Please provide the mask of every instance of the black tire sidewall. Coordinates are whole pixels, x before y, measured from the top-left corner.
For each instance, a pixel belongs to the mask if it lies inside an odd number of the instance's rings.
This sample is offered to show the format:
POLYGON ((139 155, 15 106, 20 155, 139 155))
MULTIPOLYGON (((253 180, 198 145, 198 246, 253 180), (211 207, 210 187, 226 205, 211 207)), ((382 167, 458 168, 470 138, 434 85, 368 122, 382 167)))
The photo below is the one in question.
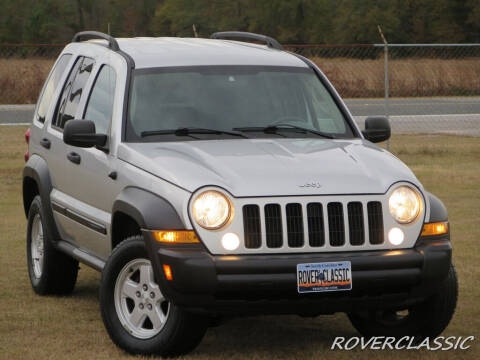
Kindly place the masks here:
POLYGON ((27 226, 27 239, 26 243, 28 271, 32 287, 33 287, 34 291, 40 294, 46 294, 48 287, 48 273, 47 268, 50 252, 49 234, 44 221, 44 216, 41 199, 37 195, 32 202, 29 210, 27 226), (31 246, 32 238, 31 239, 32 231, 33 221, 37 213, 40 217, 41 225, 43 229, 44 255, 42 272, 40 277, 37 278, 33 269, 33 262, 31 250, 31 246))

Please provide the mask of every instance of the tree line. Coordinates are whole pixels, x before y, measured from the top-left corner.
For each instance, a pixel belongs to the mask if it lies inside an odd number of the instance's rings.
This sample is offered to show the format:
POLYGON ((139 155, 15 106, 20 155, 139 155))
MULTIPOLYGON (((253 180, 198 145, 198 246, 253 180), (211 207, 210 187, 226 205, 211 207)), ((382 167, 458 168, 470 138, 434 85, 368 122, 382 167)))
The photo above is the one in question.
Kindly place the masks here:
POLYGON ((0 0, 0 43, 64 43, 69 41, 75 32, 83 30, 96 30, 110 33, 116 37, 139 36, 194 36, 193 23, 198 36, 207 37, 213 32, 227 30, 252 31, 273 36, 283 43, 381 43, 377 28, 379 24, 390 43, 463 43, 480 42, 480 0, 130 0, 0 0))

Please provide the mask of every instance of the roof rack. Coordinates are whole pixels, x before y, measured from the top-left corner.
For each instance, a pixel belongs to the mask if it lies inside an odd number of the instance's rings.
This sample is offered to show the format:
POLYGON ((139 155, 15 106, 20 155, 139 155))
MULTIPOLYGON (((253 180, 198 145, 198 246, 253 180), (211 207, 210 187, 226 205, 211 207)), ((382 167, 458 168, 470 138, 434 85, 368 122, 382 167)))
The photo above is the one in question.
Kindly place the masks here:
POLYGON ((120 49, 118 43, 115 38, 107 34, 101 32, 93 31, 82 31, 84 32, 79 32, 75 34, 72 40, 72 42, 81 42, 82 40, 93 39, 102 39, 107 41, 108 42, 108 46, 111 50, 115 51, 119 51, 120 49))
POLYGON ((265 42, 268 47, 273 48, 279 50, 283 50, 282 45, 275 39, 268 36, 254 33, 237 31, 227 31, 223 32, 216 32, 209 37, 212 39, 246 39, 260 41, 265 42))

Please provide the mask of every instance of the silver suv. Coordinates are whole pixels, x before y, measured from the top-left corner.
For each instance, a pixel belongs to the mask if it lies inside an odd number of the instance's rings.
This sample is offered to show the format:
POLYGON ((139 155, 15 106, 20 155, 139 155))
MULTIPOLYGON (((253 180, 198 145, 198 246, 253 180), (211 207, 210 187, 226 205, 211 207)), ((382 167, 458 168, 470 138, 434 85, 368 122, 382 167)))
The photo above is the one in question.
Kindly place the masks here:
POLYGON ((33 289, 38 294, 68 294, 74 290, 79 261, 102 272, 100 296, 102 319, 113 342, 132 354, 183 355, 198 346, 208 326, 228 317, 258 314, 298 314, 306 317, 345 311, 357 330, 365 336, 415 336, 417 340, 441 334, 452 318, 457 300, 457 280, 452 261, 447 211, 440 200, 426 191, 411 171, 397 158, 374 143, 390 138, 389 120, 381 117, 366 118, 364 132, 359 129, 339 95, 316 65, 304 57, 283 50, 277 41, 264 35, 236 32, 215 33, 211 39, 163 38, 116 39, 99 32, 81 32, 63 49, 41 92, 30 131, 29 157, 23 172, 23 202, 28 221, 27 238, 28 268, 33 289))

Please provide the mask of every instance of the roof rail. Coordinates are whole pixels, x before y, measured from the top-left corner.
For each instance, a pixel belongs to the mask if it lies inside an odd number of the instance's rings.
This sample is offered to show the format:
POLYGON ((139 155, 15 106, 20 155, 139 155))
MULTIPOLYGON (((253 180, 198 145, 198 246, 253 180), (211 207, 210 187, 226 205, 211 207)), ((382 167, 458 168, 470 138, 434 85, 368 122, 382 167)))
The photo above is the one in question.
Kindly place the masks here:
POLYGON ((72 40, 72 42, 81 42, 82 40, 91 39, 102 39, 107 41, 108 42, 108 46, 111 50, 115 51, 119 51, 120 49, 118 43, 115 38, 107 34, 101 32, 93 31, 82 31, 84 32, 79 32, 75 34, 72 40))
POLYGON ((261 41, 266 43, 268 47, 273 48, 279 50, 283 50, 282 45, 275 39, 268 36, 254 33, 237 31, 226 31, 224 32, 216 32, 209 37, 212 39, 247 39, 252 40, 261 41))

